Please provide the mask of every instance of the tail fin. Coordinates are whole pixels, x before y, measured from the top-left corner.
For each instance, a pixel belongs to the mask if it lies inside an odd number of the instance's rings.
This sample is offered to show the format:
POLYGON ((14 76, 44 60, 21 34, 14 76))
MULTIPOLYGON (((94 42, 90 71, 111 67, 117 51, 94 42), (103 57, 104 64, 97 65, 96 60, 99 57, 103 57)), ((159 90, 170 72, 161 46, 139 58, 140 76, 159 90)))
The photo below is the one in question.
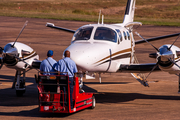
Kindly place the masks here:
POLYGON ((123 23, 124 25, 130 22, 133 22, 134 20, 135 4, 136 0, 128 0, 127 3, 127 4, 124 17, 123 23))

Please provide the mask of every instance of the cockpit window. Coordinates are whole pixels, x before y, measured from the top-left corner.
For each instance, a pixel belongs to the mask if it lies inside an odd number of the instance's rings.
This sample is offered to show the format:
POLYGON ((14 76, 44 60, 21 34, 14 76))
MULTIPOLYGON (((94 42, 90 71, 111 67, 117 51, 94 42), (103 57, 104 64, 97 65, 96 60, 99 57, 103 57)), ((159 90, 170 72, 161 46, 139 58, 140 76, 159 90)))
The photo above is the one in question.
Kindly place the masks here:
POLYGON ((79 28, 75 33, 73 37, 73 41, 76 40, 89 40, 93 29, 93 27, 82 27, 84 28, 79 28))
POLYGON ((98 27, 96 30, 94 37, 95 40, 106 40, 114 42, 117 42, 117 36, 115 31, 109 28, 103 27, 98 27))

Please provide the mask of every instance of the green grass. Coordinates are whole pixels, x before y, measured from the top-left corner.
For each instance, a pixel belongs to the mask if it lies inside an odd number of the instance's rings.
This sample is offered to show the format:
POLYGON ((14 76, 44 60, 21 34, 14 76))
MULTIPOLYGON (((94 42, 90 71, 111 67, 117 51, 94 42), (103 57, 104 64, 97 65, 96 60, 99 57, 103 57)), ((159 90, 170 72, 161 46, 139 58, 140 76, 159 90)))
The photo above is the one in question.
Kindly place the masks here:
MULTIPOLYGON (((72 0, 33 0, 35 1, 29 0, 1 0, 0 3, 0 16, 12 16, 19 17, 42 18, 51 19, 66 20, 89 21, 97 22, 99 11, 100 10, 101 10, 105 17, 104 22, 107 23, 119 23, 123 21, 124 13, 127 0, 72 0)), ((136 21, 138 21, 144 23, 142 24, 161 25, 176 26, 180 26, 180 1, 174 0, 136 0, 135 22, 136 21)))

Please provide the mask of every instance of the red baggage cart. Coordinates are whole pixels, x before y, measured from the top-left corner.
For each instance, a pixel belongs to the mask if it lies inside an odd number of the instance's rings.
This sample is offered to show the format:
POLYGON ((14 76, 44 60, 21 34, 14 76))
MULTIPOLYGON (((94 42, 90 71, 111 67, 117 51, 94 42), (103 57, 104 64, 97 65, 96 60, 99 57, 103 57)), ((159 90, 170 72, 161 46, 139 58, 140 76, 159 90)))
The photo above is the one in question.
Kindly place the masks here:
POLYGON ((38 88, 39 96, 38 95, 39 101, 39 111, 42 112, 62 113, 71 113, 87 108, 94 108, 95 106, 95 98, 93 93, 82 92, 81 94, 79 91, 79 83, 78 78, 77 76, 74 80, 73 100, 73 109, 71 109, 70 95, 69 82, 69 77, 66 75, 44 75, 38 74, 38 77, 36 77, 36 80, 38 84, 38 88))

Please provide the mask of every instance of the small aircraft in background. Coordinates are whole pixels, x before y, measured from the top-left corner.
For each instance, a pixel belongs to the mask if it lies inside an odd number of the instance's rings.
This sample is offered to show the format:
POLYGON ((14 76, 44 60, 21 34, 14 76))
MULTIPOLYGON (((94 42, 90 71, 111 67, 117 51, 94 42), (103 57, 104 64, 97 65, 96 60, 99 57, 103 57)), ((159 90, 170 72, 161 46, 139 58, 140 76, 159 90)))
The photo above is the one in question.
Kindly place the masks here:
MULTIPOLYGON (((73 30, 56 26, 52 23, 47 23, 46 26, 49 27, 61 30, 72 33, 74 33, 71 43, 65 50, 69 50, 71 54, 71 58, 76 64, 80 73, 84 74, 88 74, 90 75, 94 73, 99 73, 99 77, 101 82, 101 73, 105 73, 107 72, 111 73, 124 72, 130 72, 139 82, 145 86, 149 86, 146 80, 150 73, 155 70, 161 70, 167 72, 171 74, 176 74, 180 77, 180 48, 173 45, 179 37, 180 33, 162 36, 146 39, 143 38, 138 32, 135 33, 144 40, 135 41, 133 35, 134 25, 138 25, 140 26, 143 24, 140 22, 134 22, 135 4, 136 0, 128 0, 125 12, 123 23, 111 24, 104 24, 102 15, 102 23, 100 24, 98 19, 98 24, 93 24, 85 25, 76 30, 77 31, 73 30), (135 56, 135 45, 138 44, 144 43, 144 41, 148 43, 156 49, 157 53, 150 54, 150 57, 157 59, 157 63, 139 64, 135 56), (170 37, 174 37, 175 36, 179 36, 172 45, 162 45, 159 49, 152 45, 150 41, 158 40, 170 37), (141 74, 136 73, 149 72, 147 77, 142 77, 141 74)), ((81 76, 81 82, 82 80, 82 74, 81 76)))
POLYGON ((25 92, 26 89, 25 84, 25 73, 30 70, 33 69, 39 69, 39 68, 41 61, 39 61, 39 55, 29 46, 19 42, 17 42, 17 40, 22 32, 26 26, 28 22, 29 21, 26 21, 19 34, 15 41, 16 42, 11 42, 7 44, 3 47, 0 47, 0 54, 2 54, 2 57, 0 57, 0 70, 4 64, 7 68, 15 69, 16 71, 15 77, 12 87, 16 89, 16 95, 18 96, 22 96, 25 92), (21 75, 23 75, 23 79, 21 81, 21 75))

